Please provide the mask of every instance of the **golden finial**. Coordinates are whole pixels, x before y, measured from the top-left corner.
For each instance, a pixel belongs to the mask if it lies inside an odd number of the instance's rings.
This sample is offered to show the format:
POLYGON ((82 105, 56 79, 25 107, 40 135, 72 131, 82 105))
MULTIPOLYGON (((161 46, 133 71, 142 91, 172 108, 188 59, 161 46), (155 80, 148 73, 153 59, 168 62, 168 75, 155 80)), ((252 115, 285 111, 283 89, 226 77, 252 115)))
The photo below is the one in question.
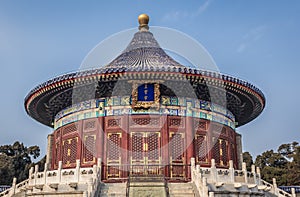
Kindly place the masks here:
POLYGON ((147 14, 142 14, 138 16, 138 21, 140 25, 139 26, 140 30, 142 27, 146 27, 146 29, 148 29, 149 17, 147 14))

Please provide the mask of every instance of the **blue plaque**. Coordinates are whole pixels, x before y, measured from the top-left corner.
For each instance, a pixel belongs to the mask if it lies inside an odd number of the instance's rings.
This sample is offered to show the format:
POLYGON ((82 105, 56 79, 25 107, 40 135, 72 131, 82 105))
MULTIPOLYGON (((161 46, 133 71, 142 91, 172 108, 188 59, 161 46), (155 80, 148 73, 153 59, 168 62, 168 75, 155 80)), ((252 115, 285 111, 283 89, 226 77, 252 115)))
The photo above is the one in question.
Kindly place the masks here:
POLYGON ((142 101, 145 102, 143 101, 149 102, 149 101, 151 102, 152 101, 153 103, 154 99, 154 84, 143 84, 138 87, 138 101, 142 101))

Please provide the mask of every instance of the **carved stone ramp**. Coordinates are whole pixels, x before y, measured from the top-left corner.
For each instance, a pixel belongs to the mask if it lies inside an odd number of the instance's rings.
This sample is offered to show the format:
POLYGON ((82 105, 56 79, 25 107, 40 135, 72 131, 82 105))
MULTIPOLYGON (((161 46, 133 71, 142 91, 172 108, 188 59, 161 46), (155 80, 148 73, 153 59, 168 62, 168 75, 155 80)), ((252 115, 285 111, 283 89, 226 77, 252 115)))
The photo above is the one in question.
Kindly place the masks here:
POLYGON ((140 176, 130 176, 129 179, 127 186, 127 193, 128 197, 167 197, 168 195, 168 191, 167 184, 163 176, 157 175, 154 176, 150 175, 144 175, 140 176))

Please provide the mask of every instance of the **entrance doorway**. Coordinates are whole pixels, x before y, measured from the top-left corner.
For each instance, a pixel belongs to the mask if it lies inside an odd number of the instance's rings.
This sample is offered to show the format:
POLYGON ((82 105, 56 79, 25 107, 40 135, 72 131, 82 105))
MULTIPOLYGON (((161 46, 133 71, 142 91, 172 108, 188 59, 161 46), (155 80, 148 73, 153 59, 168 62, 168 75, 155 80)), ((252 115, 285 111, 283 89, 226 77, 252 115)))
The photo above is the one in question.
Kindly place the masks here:
POLYGON ((161 139, 160 132, 131 132, 130 135, 130 146, 129 144, 130 150, 130 165, 131 169, 130 170, 130 174, 135 175, 155 175, 162 174, 161 157, 161 139))

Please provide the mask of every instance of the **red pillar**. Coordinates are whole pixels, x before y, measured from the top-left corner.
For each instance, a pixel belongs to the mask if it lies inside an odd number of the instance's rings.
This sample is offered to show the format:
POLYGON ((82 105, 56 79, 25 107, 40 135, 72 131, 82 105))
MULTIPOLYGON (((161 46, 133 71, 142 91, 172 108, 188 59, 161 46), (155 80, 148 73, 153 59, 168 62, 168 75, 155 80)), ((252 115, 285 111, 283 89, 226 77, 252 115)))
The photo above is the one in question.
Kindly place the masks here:
POLYGON ((168 122, 168 118, 170 117, 162 115, 160 118, 160 122, 163 124, 161 128, 161 153, 162 159, 161 164, 165 166, 164 169, 164 175, 167 177, 169 177, 169 144, 169 139, 168 122))
MULTIPOLYGON (((186 154, 186 162, 190 167, 191 162, 191 158, 194 157, 194 136, 195 136, 194 132, 193 117, 188 117, 187 115, 186 120, 186 154)), ((191 179, 191 171, 189 166, 187 171, 186 169, 187 174, 187 178, 190 179, 191 179)))
POLYGON ((84 146, 83 139, 84 141, 83 136, 83 120, 79 120, 77 126, 78 126, 77 131, 77 139, 78 137, 77 145, 77 149, 76 160, 81 160, 82 151, 85 145, 84 146))
POLYGON ((97 154, 96 155, 96 159, 101 158, 102 162, 103 162, 104 143, 103 144, 104 140, 104 130, 103 117, 99 117, 97 122, 96 139, 96 150, 97 154))
POLYGON ((128 139, 129 135, 128 118, 129 120, 128 115, 123 115, 123 117, 121 119, 121 128, 122 132, 121 153, 121 164, 122 166, 121 166, 122 172, 121 177, 123 178, 127 178, 128 176, 128 158, 129 146, 128 139))

